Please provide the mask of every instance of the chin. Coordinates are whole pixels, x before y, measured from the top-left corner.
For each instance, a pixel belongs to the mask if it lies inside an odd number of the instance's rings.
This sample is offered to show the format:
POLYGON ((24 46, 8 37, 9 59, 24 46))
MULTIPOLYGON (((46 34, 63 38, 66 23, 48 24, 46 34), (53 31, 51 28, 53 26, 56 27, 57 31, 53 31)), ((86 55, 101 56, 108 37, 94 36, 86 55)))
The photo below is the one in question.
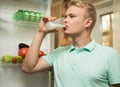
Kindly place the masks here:
POLYGON ((71 36, 73 34, 66 32, 64 32, 65 36, 71 36))
POLYGON ((71 36, 73 33, 67 30, 64 30, 64 34, 67 36, 71 36))

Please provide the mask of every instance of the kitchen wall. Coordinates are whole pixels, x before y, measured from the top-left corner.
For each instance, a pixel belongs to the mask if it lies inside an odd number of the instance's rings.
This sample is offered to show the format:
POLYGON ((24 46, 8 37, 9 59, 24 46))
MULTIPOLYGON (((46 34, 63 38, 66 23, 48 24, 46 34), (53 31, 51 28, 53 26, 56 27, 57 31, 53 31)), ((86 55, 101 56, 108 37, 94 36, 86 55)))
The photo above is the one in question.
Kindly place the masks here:
POLYGON ((99 43, 102 44, 102 37, 101 24, 101 20, 100 16, 107 13, 112 12, 112 4, 113 4, 112 0, 106 0, 104 1, 100 1, 96 3, 92 4, 96 7, 97 16, 97 20, 94 28, 92 33, 92 37, 99 43))
POLYGON ((92 33, 92 37, 99 43, 102 44, 102 35, 101 24, 101 20, 100 15, 101 15, 112 12, 112 5, 110 5, 106 7, 102 6, 104 7, 97 9, 96 13, 97 11, 97 20, 94 28, 92 33))
MULTIPOLYGON (((110 2, 106 3, 108 2, 104 3, 103 3, 98 6, 96 6, 97 8, 97 21, 92 33, 92 37, 95 38, 96 41, 102 44, 102 35, 101 26, 101 22, 100 15, 107 14, 107 13, 114 12, 113 7, 113 3, 111 0, 110 2)), ((113 48, 114 48, 120 52, 120 49, 119 44, 117 39, 120 37, 119 33, 118 35, 119 28, 112 27, 112 32, 113 30, 112 34, 113 32, 113 42, 112 40, 113 44, 113 48)), ((114 21, 113 21, 113 22, 117 23, 114 21)))

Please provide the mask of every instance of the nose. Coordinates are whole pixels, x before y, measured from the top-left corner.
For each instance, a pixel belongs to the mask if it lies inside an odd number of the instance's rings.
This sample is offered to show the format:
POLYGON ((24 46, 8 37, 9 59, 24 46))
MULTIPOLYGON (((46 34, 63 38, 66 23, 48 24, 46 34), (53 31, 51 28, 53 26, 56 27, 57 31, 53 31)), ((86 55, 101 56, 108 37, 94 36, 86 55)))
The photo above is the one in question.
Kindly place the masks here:
POLYGON ((67 23, 67 17, 65 17, 63 21, 65 23, 67 23))

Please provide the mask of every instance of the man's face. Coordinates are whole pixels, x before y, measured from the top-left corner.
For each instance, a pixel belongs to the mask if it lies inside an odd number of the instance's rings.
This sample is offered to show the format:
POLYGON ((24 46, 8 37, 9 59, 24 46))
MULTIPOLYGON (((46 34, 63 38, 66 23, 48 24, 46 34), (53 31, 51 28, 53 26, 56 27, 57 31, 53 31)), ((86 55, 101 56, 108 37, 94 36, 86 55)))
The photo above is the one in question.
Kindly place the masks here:
POLYGON ((77 35, 82 33, 85 29, 85 22, 86 24, 85 13, 86 13, 84 9, 82 8, 81 8, 74 6, 70 6, 66 12, 65 14, 64 25, 65 23, 64 33, 71 36, 72 35, 77 35))

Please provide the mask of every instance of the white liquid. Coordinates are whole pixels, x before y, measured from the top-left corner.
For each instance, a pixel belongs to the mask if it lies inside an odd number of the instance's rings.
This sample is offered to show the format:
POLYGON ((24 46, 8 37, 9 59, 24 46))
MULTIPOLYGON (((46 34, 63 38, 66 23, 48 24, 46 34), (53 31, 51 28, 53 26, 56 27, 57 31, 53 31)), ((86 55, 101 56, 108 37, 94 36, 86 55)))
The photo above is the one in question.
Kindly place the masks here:
POLYGON ((62 24, 60 24, 49 22, 46 24, 47 29, 49 30, 53 30, 59 28, 63 28, 65 26, 62 24))

